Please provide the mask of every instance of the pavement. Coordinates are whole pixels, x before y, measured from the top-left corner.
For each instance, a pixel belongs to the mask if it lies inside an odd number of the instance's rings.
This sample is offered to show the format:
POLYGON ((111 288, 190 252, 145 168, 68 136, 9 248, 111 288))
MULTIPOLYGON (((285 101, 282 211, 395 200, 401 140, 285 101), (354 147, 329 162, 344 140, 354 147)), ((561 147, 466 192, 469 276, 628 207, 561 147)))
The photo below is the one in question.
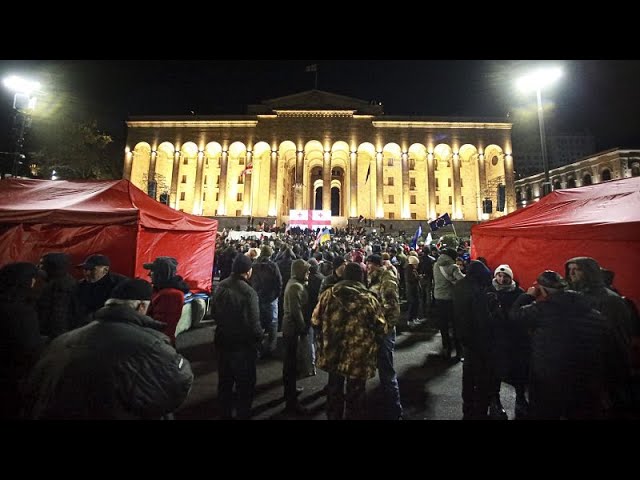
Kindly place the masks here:
MULTIPOLYGON (((431 320, 427 319, 421 324, 397 336, 394 361, 399 380, 399 385, 405 420, 460 420, 462 416, 461 388, 462 384, 462 363, 453 360, 447 361, 440 357, 441 339, 431 320)), ((218 420, 217 391, 218 375, 213 343, 215 324, 209 323, 190 331, 185 332, 177 337, 177 349, 190 361, 195 377, 193 386, 189 396, 175 414, 176 420, 218 420)), ((325 420, 326 397, 323 391, 328 379, 327 373, 318 369, 317 375, 298 380, 297 385, 305 388, 300 397, 300 403, 309 410, 308 416, 293 416, 283 414, 284 402, 282 380, 282 366, 281 337, 275 357, 267 360, 258 360, 256 393, 253 404, 252 420, 325 420)), ((381 419, 380 411, 381 393, 377 376, 367 382, 367 401, 368 419, 381 419)), ((515 393, 512 387, 503 383, 501 389, 501 399, 510 419, 513 418, 515 393)))

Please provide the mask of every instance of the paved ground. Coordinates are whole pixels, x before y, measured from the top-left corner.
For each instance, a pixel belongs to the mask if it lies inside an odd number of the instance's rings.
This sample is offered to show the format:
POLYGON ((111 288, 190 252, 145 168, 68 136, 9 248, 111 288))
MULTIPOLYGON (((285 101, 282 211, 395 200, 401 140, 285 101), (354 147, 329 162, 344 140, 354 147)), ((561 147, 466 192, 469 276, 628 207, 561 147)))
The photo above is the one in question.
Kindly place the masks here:
MULTIPOLYGON (((440 335, 427 322, 409 332, 405 332, 397 337, 395 363, 399 378, 400 391, 406 420, 457 420, 462 418, 461 384, 462 364, 454 361, 447 362, 437 356, 441 345, 440 335)), ((190 360, 196 378, 190 395, 176 414, 177 419, 196 420, 218 419, 217 401, 217 368, 213 348, 214 325, 210 325, 184 333, 177 338, 177 348, 190 360)), ((309 417, 296 417, 286 416, 281 413, 284 406, 282 379, 282 361, 279 347, 277 358, 258 362, 256 398, 253 403, 253 419, 294 420, 326 420, 325 409, 326 398, 322 392, 327 380, 327 373, 318 370, 318 374, 298 381, 298 386, 303 386, 304 390, 300 397, 302 404, 310 410, 309 417)), ((379 418, 379 385, 377 377, 367 382, 367 396, 369 416, 373 419, 379 418)), ((501 392, 502 402, 509 415, 509 419, 513 417, 515 393, 509 385, 503 384, 501 392)))

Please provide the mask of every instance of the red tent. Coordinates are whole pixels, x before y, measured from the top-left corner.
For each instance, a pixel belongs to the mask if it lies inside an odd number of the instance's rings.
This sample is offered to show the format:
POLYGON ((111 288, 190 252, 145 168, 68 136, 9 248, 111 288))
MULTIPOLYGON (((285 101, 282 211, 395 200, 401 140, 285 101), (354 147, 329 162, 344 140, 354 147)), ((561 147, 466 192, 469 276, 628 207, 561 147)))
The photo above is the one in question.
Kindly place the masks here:
POLYGON ((148 271, 143 268, 143 263, 152 261, 157 256, 172 256, 178 260, 178 274, 184 278, 192 289, 210 291, 215 243, 218 221, 187 214, 174 210, 154 200, 127 180, 107 181, 58 181, 23 179, 6 179, 0 181, 0 265, 16 261, 30 261, 36 263, 42 255, 48 252, 64 252, 69 254, 75 263, 81 263, 89 254, 100 253, 111 257, 113 272, 148 279, 148 271))
POLYGON ((504 217, 472 227, 471 258, 485 257, 492 269, 503 263, 511 265, 516 279, 525 290, 534 282, 538 274, 546 269, 554 270, 564 275, 564 261, 577 256, 588 256, 593 258, 603 267, 615 272, 614 285, 622 294, 632 299, 640 306, 640 282, 638 278, 638 267, 640 263, 640 177, 633 177, 579 188, 554 191, 531 206, 516 211, 504 217))

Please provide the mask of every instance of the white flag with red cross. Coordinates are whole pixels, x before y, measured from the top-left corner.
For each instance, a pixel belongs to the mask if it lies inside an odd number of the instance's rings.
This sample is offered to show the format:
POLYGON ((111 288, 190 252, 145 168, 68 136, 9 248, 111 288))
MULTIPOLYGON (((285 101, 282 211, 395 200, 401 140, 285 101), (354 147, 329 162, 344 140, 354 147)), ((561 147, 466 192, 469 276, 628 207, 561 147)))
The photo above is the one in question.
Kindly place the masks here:
POLYGON ((290 210, 289 223, 290 227, 298 227, 302 229, 308 228, 312 230, 319 228, 331 227, 331 210, 290 210))

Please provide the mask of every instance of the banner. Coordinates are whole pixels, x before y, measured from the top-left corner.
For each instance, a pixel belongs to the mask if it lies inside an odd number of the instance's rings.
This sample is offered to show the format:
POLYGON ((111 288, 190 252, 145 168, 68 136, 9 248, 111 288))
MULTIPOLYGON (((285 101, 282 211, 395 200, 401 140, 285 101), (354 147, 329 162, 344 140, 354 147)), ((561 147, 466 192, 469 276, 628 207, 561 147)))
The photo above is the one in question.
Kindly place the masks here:
POLYGON ((302 229, 307 228, 313 230, 326 227, 331 228, 331 210, 290 210, 289 219, 289 228, 298 227, 302 229))

